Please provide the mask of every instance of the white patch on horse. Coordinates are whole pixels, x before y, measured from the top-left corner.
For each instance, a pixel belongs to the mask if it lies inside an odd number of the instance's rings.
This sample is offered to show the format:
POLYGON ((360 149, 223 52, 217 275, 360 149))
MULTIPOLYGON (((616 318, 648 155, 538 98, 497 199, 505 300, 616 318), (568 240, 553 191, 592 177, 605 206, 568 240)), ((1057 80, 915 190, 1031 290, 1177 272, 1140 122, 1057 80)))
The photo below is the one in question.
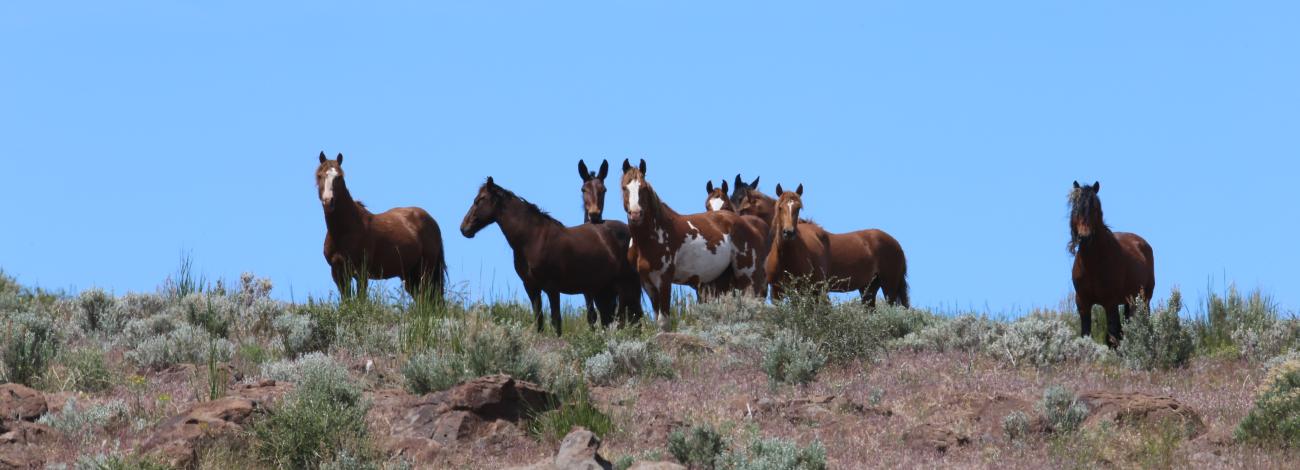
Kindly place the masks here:
POLYGON ((712 198, 709 202, 712 211, 721 211, 725 203, 724 199, 718 198, 712 198))
POLYGON ((709 242, 694 225, 687 222, 692 231, 688 233, 675 255, 676 267, 674 282, 684 283, 697 276, 699 282, 707 283, 715 280, 732 265, 733 253, 733 246, 730 235, 724 234, 721 242, 711 248, 709 242))
POLYGON ((640 206, 639 193, 641 186, 641 184, 639 180, 634 179, 626 185, 626 190, 628 194, 628 210, 630 214, 632 211, 639 212, 643 209, 640 206))
POLYGON ((333 197, 333 188, 335 179, 338 177, 339 173, 336 168, 329 168, 325 174, 325 180, 323 184, 323 191, 321 195, 321 201, 330 201, 333 197))
MULTIPOLYGON (((751 248, 748 253, 748 256, 751 261, 749 268, 738 268, 734 270, 738 278, 746 278, 751 277, 756 272, 758 261, 756 250, 751 248)), ((738 259, 733 261, 737 262, 738 266, 738 259)))
POLYGON ((662 285, 664 274, 668 269, 673 260, 670 254, 665 254, 661 262, 661 267, 658 269, 648 274, 649 278, 652 285, 655 290, 652 294, 656 294, 658 290, 662 285))

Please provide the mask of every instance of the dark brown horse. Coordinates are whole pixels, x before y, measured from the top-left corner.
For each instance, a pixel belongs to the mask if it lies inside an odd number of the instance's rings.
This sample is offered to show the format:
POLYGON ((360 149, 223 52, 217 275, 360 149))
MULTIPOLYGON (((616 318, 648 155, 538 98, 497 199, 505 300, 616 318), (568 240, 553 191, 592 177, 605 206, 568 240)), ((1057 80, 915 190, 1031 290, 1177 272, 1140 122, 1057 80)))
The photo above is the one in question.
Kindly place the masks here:
POLYGON ((1135 298, 1143 298, 1149 311, 1150 297, 1155 288, 1154 259, 1152 247, 1141 237, 1133 233, 1114 232, 1105 224, 1099 196, 1100 182, 1090 186, 1081 186, 1076 180, 1069 197, 1071 239, 1067 248, 1075 257, 1072 274, 1078 311, 1080 316, 1082 337, 1091 337, 1092 311, 1093 305, 1101 305, 1106 309, 1107 323, 1107 345, 1117 347, 1122 338, 1122 333, 1119 309, 1123 305, 1126 317, 1133 315, 1135 298))
MULTIPOLYGON (((584 210, 584 223, 593 224, 611 232, 615 239, 624 245, 630 244, 630 231, 624 222, 603 220, 603 213, 607 190, 604 182, 608 174, 609 161, 603 160, 598 172, 590 172, 584 162, 579 160, 579 174, 583 181, 582 188, 582 195, 584 210)), ((639 322, 644 313, 641 302, 641 289, 639 280, 635 270, 635 264, 626 257, 622 257, 624 275, 620 277, 617 311, 624 324, 639 322)), ((588 322, 594 324, 594 299, 587 296, 588 322)), ((603 325, 608 326, 612 321, 602 316, 601 320, 603 325)))
POLYGON ((538 331, 544 330, 541 293, 546 293, 551 307, 551 320, 557 336, 562 334, 560 294, 582 294, 594 299, 602 318, 612 318, 617 304, 619 284, 633 275, 626 261, 627 238, 620 240, 602 226, 586 224, 568 228, 534 205, 498 185, 489 177, 479 190, 461 225, 461 233, 471 239, 486 226, 497 223, 514 252, 515 268, 523 283, 536 317, 538 331))
POLYGON ((758 187, 761 177, 757 177, 750 183, 745 183, 739 174, 736 177, 731 198, 731 204, 739 214, 758 217, 770 225, 775 217, 775 208, 776 200, 760 192, 758 187))
POLYGON ((866 230, 842 234, 832 234, 813 222, 801 219, 803 184, 793 192, 785 192, 778 183, 776 190, 781 198, 774 204, 775 212, 772 229, 775 239, 767 258, 767 270, 774 300, 782 298, 788 282, 797 279, 826 284, 831 292, 859 292, 864 303, 874 308, 876 295, 882 289, 887 303, 910 307, 906 259, 900 244, 891 235, 879 230, 866 230))
POLYGON ((373 214, 360 202, 354 200, 345 183, 342 153, 330 161, 322 151, 316 173, 318 196, 323 207, 327 229, 324 245, 324 256, 331 268, 332 276, 342 296, 350 296, 352 282, 355 277, 357 294, 366 295, 368 279, 401 278, 407 291, 415 298, 424 287, 430 288, 429 294, 442 298, 446 279, 446 267, 440 227, 425 210, 414 207, 396 208, 380 214, 373 214))
POLYGON ((667 326, 672 284, 688 285, 707 291, 709 285, 726 285, 761 296, 765 290, 764 257, 763 249, 765 235, 743 223, 737 214, 721 211, 690 215, 679 215, 663 202, 646 179, 646 164, 643 159, 637 168, 624 160, 621 185, 633 241, 629 256, 634 256, 643 287, 649 296, 661 327, 667 326))

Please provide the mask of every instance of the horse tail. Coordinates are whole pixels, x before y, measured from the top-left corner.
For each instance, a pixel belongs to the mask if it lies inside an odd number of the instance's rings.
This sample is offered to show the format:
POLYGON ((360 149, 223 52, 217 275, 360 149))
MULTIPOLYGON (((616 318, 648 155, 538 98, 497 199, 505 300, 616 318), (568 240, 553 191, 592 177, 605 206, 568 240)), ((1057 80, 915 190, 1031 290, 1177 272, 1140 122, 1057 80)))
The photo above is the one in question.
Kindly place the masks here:
POLYGON ((896 293, 897 303, 905 308, 910 308, 910 287, 907 280, 908 274, 908 270, 906 256, 899 245, 898 252, 900 263, 899 274, 896 293))

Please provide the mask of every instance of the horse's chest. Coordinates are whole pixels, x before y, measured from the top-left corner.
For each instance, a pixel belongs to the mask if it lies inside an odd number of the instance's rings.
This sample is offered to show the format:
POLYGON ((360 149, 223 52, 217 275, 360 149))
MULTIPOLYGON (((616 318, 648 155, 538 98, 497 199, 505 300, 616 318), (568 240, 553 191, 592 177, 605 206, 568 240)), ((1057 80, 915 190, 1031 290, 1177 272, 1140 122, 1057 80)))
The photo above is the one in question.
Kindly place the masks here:
POLYGON ((729 235, 723 235, 721 241, 711 243, 704 237, 698 234, 686 236, 681 246, 674 253, 674 282, 683 283, 695 279, 701 282, 711 282, 720 276, 731 264, 732 259, 733 243, 729 235))

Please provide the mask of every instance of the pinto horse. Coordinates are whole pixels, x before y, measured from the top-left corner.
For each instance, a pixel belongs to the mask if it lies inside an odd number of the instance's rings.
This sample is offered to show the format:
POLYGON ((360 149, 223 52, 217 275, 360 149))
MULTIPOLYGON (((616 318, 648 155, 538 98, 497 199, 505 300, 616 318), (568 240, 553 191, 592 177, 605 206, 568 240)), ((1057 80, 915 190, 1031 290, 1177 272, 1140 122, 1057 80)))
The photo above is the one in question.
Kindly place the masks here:
MULTIPOLYGON (((604 182, 608 174, 609 165, 607 160, 603 160, 598 172, 590 172, 584 161, 580 159, 578 170, 583 182, 581 189, 584 209, 584 223, 596 225, 609 231, 623 246, 630 242, 630 231, 624 222, 604 220, 603 215, 607 190, 604 182)), ((641 302, 641 288, 635 269, 635 264, 626 257, 620 257, 620 261, 624 261, 622 281, 618 287, 619 292, 617 309, 624 325, 640 321, 644 313, 641 302)), ((594 299, 587 296, 588 322, 594 324, 594 299)), ((610 323, 610 319, 601 317, 602 324, 607 327, 610 323)))
POLYGON ((351 284, 355 277, 358 296, 366 296, 367 279, 401 278, 408 293, 414 298, 426 287, 439 298, 443 297, 447 271, 440 227, 425 210, 415 207, 395 208, 380 214, 373 214, 359 201, 355 201, 346 186, 341 153, 332 161, 321 151, 316 177, 318 196, 323 208, 327 230, 324 245, 324 255, 342 297, 352 293, 351 284))
POLYGON ((628 238, 620 239, 602 225, 586 224, 567 228, 541 209, 506 189, 498 186, 490 176, 479 190, 461 225, 461 233, 467 238, 472 238, 487 225, 497 223, 514 252, 515 268, 523 283, 536 317, 538 332, 544 329, 541 294, 546 293, 551 309, 551 320, 557 336, 562 334, 560 294, 582 294, 593 299, 603 319, 611 320, 617 304, 620 282, 637 283, 625 257, 628 238))
POLYGON ((1104 222, 1101 202, 1098 196, 1100 183, 1082 187, 1076 180, 1069 197, 1071 239, 1067 248, 1075 257, 1072 274, 1077 306, 1081 322, 1081 336, 1091 337, 1092 309, 1094 305, 1102 305, 1106 310, 1108 334, 1106 340, 1108 346, 1117 348, 1123 336, 1119 311, 1120 305, 1124 306, 1125 316, 1132 317, 1135 299, 1142 298, 1149 312, 1151 295, 1155 287, 1153 248, 1141 237, 1133 233, 1113 232, 1104 222))
POLYGON ((766 259, 773 299, 780 299, 784 294, 786 283, 798 279, 806 279, 819 283, 824 281, 831 292, 859 292, 864 303, 874 308, 876 295, 882 289, 887 303, 910 307, 906 258, 900 244, 891 235, 879 230, 865 230, 842 234, 832 234, 817 224, 799 217, 803 207, 803 184, 792 192, 786 192, 778 183, 776 190, 781 198, 774 204, 775 212, 772 231, 775 240, 766 259))
POLYGON ((646 178, 646 164, 644 160, 635 168, 625 159, 621 186, 633 242, 629 250, 629 257, 634 257, 643 287, 648 294, 661 327, 666 327, 673 284, 688 285, 707 293, 710 286, 726 285, 761 296, 765 290, 764 257, 764 234, 741 221, 737 214, 719 211, 690 215, 680 215, 663 202, 646 178))

